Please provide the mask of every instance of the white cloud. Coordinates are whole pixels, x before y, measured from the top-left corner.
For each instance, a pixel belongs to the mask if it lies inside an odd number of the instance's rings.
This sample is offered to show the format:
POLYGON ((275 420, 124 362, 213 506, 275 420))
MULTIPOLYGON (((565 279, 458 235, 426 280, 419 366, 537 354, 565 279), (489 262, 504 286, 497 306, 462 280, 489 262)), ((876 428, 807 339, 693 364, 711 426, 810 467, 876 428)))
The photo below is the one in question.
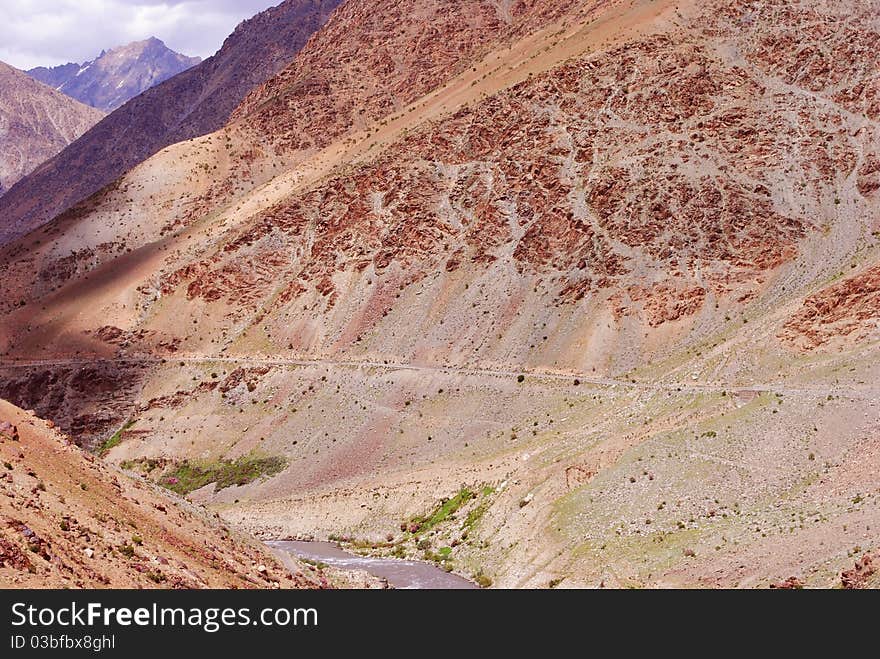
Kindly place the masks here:
POLYGON ((55 65, 71 61, 80 62, 93 59, 101 50, 154 36, 164 41, 170 48, 188 55, 210 56, 219 48, 238 23, 271 6, 279 4, 282 0, 2 0, 2 17, 0 21, 0 60, 22 69, 43 65, 55 65))

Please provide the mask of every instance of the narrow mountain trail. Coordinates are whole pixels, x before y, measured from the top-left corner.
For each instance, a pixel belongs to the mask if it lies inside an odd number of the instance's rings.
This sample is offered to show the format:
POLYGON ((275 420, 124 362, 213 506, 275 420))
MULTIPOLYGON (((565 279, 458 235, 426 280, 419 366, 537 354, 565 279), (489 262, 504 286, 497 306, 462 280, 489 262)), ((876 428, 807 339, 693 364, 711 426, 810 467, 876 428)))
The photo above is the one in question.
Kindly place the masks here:
POLYGON ((251 367, 320 367, 361 370, 376 369, 391 372, 409 372, 470 377, 517 378, 521 376, 528 379, 559 382, 560 381, 586 386, 690 394, 757 393, 773 393, 781 395, 811 397, 842 396, 862 400, 880 400, 880 387, 868 385, 852 385, 836 384, 796 387, 783 383, 725 383, 641 382, 631 379, 601 377, 570 371, 545 371, 529 369, 497 369, 442 365, 424 365, 364 360, 337 360, 321 358, 289 358, 181 355, 169 359, 145 356, 135 356, 112 359, 90 358, 36 360, 0 360, 0 368, 18 368, 72 367, 111 363, 122 365, 160 364, 168 362, 187 364, 230 364, 251 367))

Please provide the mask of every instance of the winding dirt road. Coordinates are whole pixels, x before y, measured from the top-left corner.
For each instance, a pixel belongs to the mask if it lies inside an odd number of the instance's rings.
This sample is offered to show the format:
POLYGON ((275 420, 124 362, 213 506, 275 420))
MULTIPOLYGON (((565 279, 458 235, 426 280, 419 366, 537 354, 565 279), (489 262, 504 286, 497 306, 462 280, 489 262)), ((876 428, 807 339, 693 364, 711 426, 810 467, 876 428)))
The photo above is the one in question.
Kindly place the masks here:
POLYGON ((376 369, 392 372, 410 372, 471 377, 517 378, 521 376, 532 380, 555 381, 569 381, 574 388, 576 379, 580 385, 614 389, 618 388, 681 393, 774 393, 787 396, 822 397, 831 395, 863 400, 880 400, 880 387, 868 385, 845 385, 839 384, 808 387, 795 387, 782 383, 760 383, 748 384, 683 382, 642 382, 617 378, 598 377, 594 375, 567 371, 553 371, 526 369, 513 370, 441 365, 429 365, 363 360, 337 360, 322 358, 300 358, 176 355, 170 359, 145 356, 126 356, 112 359, 78 358, 47 360, 0 360, 0 368, 29 368, 82 366, 111 363, 125 365, 158 364, 172 362, 188 364, 229 364, 244 366, 344 368, 358 370, 376 369))

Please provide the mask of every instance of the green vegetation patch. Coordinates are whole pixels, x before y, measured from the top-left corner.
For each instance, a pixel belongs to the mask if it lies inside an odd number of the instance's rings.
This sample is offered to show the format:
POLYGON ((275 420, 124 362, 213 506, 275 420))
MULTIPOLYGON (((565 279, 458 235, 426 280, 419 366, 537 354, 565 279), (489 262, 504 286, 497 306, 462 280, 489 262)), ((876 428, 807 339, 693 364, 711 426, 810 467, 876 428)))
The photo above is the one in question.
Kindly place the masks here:
POLYGON ((101 446, 98 449, 98 454, 103 457, 114 448, 121 444, 123 434, 136 424, 136 420, 129 420, 126 424, 109 438, 103 442, 101 446))
POLYGON ((473 575, 473 580, 482 588, 489 588, 493 585, 493 581, 489 576, 485 575, 482 569, 473 575))
POLYGON ((162 471, 157 481, 162 486, 181 495, 185 495, 213 483, 215 487, 215 492, 229 487, 246 485, 261 478, 275 475, 283 471, 289 465, 283 457, 263 457, 245 456, 233 461, 223 459, 215 462, 199 461, 165 462, 152 459, 142 459, 123 463, 123 469, 139 469, 149 474, 161 467, 162 471))
POLYGON ((488 509, 491 502, 489 498, 495 493, 495 489, 490 486, 485 486, 481 492, 483 500, 468 513, 464 524, 465 528, 469 530, 478 524, 488 509))
POLYGON ((408 526, 411 533, 418 534, 426 532, 445 521, 453 515, 470 500, 476 497, 476 494, 467 488, 462 488, 455 496, 447 500, 441 502, 437 508, 426 516, 418 517, 411 519, 408 526))

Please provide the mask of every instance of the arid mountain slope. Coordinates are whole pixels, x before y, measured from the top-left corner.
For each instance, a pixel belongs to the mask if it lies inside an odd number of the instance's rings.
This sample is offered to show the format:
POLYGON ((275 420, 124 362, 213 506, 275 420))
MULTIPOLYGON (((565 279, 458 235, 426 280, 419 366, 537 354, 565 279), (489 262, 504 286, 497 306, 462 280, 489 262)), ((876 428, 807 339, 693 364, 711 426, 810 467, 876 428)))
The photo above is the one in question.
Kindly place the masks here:
POLYGON ((102 112, 86 106, 29 78, 26 74, 0 62, 0 195, 44 161, 52 157, 84 133, 102 118, 102 112))
POLYGON ((205 511, 140 480, 134 480, 77 448, 53 426, 0 400, 0 561, 0 587, 38 588, 315 588, 328 585, 324 576, 302 564, 292 577, 262 545, 230 530, 205 511))
MULTIPOLYGON (((248 197, 246 182, 220 193, 243 201, 211 217, 210 225, 186 226, 202 217, 198 203, 169 199, 182 179, 195 191, 239 167, 250 167, 251 154, 239 152, 240 128, 196 143, 176 146, 91 202, 19 245, 11 246, 6 301, 26 301, 98 267, 131 270, 124 261, 148 257, 152 263, 130 312, 186 350, 234 349, 241 330, 230 332, 230 319, 263 327, 272 350, 330 354, 390 353, 403 360, 431 354, 445 361, 511 361, 551 367, 631 368, 647 354, 621 352, 610 342, 600 350, 571 351, 602 323, 583 322, 609 314, 619 326, 617 340, 649 353, 655 349, 641 327, 701 332, 720 328, 718 316, 740 314, 774 279, 773 297, 832 273, 877 223, 876 194, 858 182, 876 147, 869 83, 860 52, 837 54, 854 65, 839 72, 833 88, 802 92, 768 72, 794 55, 780 46, 766 65, 763 43, 809 22, 799 14, 773 14, 773 19, 737 32, 743 9, 695 17, 673 36, 661 32, 598 53, 567 57, 569 44, 588 44, 595 22, 547 36, 543 52, 550 69, 487 96, 479 83, 459 107, 421 125, 413 118, 404 131, 374 129, 379 149, 356 155, 352 163, 311 184, 295 182, 335 154, 325 152, 248 197), (419 289, 436 305, 423 320, 431 329, 390 340, 396 310, 408 314, 419 289), (199 332, 180 332, 182 318, 164 316, 179 305, 201 320, 199 332), (150 247, 120 258, 120 249, 133 249, 165 235, 163 256, 150 247), (170 197, 151 223, 137 207, 170 197), (833 103, 839 89, 861 89, 865 98, 833 103), (800 249, 811 263, 808 273, 796 263, 800 249), (492 303, 493 299, 517 300, 514 310, 492 303), (483 309, 472 318, 457 305, 483 309), (34 267, 42 273, 36 283, 25 274, 34 267), (825 258, 812 260, 813 243, 825 258), (544 326, 557 338, 546 344, 544 326), (501 333, 502 340, 479 340, 501 333)), ((841 28, 840 50, 875 37, 853 17, 841 28)), ((299 58, 309 59, 319 34, 299 58)), ((504 80, 505 70, 496 63, 494 75, 504 80)))
POLYGON ((208 137, 168 148, 57 221, 4 247, 1 395, 34 406, 92 446, 127 419, 137 419, 138 434, 123 438, 111 461, 226 459, 259 453, 289 460, 289 468, 271 480, 197 495, 239 525, 277 535, 347 536, 373 543, 375 551, 420 556, 492 578, 498 585, 771 586, 795 577, 799 584, 838 587, 880 546, 880 499, 876 490, 880 350, 875 272, 879 262, 877 63, 880 24, 872 1, 472 3, 447 26, 448 3, 345 3, 293 64, 243 104, 230 125, 208 137), (390 49, 387 75, 351 55, 383 36, 390 49), (437 25, 444 35, 406 64, 409 53, 420 48, 417 25, 437 25), (483 42, 467 26, 495 25, 499 43, 483 42))
POLYGON ((170 50, 160 39, 153 37, 146 40, 135 42, 103 52, 95 60, 79 64, 72 63, 52 68, 41 67, 29 70, 28 75, 83 103, 109 113, 150 88, 200 63, 202 58, 183 55, 170 50))
POLYGON ((369 128, 462 72, 474 59, 479 60, 489 47, 513 42, 515 38, 539 30, 569 13, 579 16, 597 13, 617 4, 617 0, 518 0, 512 3, 480 0, 464 3, 445 0, 418 0, 402 3, 397 0, 353 1, 346 2, 297 58, 280 73, 249 94, 233 116, 233 120, 243 120, 254 139, 270 141, 276 152, 324 147, 348 130, 369 128))
POLYGON ((115 112, 71 147, 46 164, 10 193, 0 204, 0 244, 47 222, 63 211, 114 181, 128 170, 168 145, 213 132, 224 125, 232 112, 248 92, 287 65, 338 4, 340 0, 287 0, 276 7, 268 10, 241 24, 215 56, 140 95, 115 112))
MULTIPOLYGON (((404 11, 404 5, 392 2, 380 5, 354 0, 336 12, 329 25, 311 40, 292 67, 308 78, 313 70, 342 82, 313 98, 313 109, 296 130, 309 142, 294 150, 279 147, 290 125, 283 123, 261 126, 258 108, 278 102, 277 96, 262 92, 252 113, 242 108, 237 119, 221 132, 187 144, 178 144, 58 218, 46 231, 55 235, 62 225, 64 234, 77 239, 58 248, 70 257, 63 269, 95 266, 115 254, 111 245, 122 243, 131 249, 171 233, 178 233, 197 219, 217 212, 274 178, 274 189, 318 178, 338 162, 373 145, 353 115, 332 110, 337 103, 368 104, 365 80, 372 79, 372 88, 397 90, 396 104, 437 87, 443 76, 459 71, 468 83, 502 71, 496 60, 508 54, 511 62, 522 60, 514 76, 531 69, 531 43, 510 52, 502 45, 491 61, 483 57, 488 46, 518 33, 545 28, 560 8, 542 3, 518 3, 516 17, 493 2, 477 3, 467 13, 468 20, 443 39, 434 37, 406 67, 352 74, 350 69, 356 53, 377 51, 408 54, 409 40, 426 24, 437 25, 448 19, 449 4, 432 0, 415 13, 404 11), (413 71, 438 58, 447 63, 421 82, 412 80, 413 71), (325 144, 324 133, 350 136, 327 149, 327 154, 315 154, 311 138, 325 144), (480 28, 489 14, 504 16, 506 29, 488 33, 480 28), (389 34, 394 40, 384 45, 385 29, 374 33, 370 28, 375 24, 399 26, 389 34), (159 209, 163 219, 158 223, 147 220, 140 207, 159 209), (450 60, 446 53, 458 55, 450 60)), ((48 195, 40 172, 11 193, 0 208, 14 223, 54 197, 57 186, 48 186, 53 192, 48 195)), ((414 125, 446 110, 438 98, 443 88, 437 88, 427 110, 397 114, 393 136, 405 131, 410 114, 416 115, 414 125)), ((598 1, 561 5, 579 15, 599 15, 617 3, 598 1)), ((70 157, 88 142, 88 138, 45 167, 70 173, 70 157)), ((89 179, 96 171, 86 168, 78 171, 81 179, 89 179)), ((60 190, 77 189, 80 184, 73 179, 60 190)), ((22 300, 23 291, 15 291, 8 299, 22 300)), ((290 104, 310 102, 308 94, 290 104)), ((303 94, 303 85, 295 83, 295 94, 303 94)), ((264 204, 262 192, 254 205, 264 204)), ((468 90, 467 98, 483 85, 468 90)), ((53 248, 53 259, 60 254, 53 248)))

